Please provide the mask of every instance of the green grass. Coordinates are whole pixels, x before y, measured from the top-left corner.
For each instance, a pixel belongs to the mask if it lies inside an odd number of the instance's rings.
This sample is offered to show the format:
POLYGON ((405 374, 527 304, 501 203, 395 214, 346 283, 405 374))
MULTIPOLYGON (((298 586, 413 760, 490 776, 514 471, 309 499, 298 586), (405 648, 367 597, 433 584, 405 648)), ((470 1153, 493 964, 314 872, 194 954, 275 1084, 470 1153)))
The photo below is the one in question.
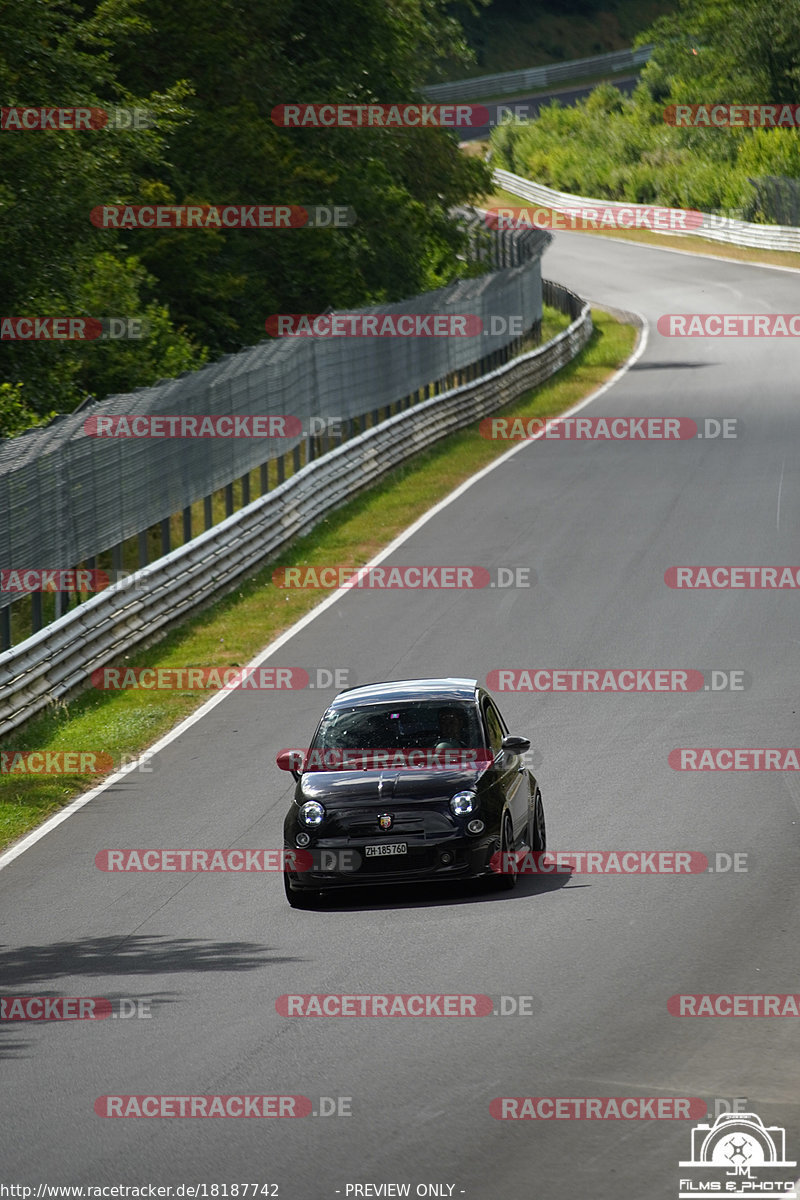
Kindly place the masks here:
MULTIPOLYGON (((280 590, 271 582, 274 569, 294 565, 362 565, 433 505, 509 448, 507 443, 482 439, 477 424, 449 436, 394 470, 386 479, 347 503, 223 598, 168 633, 153 646, 132 652, 112 665, 134 667, 240 666, 317 604, 328 593, 280 590)), ((214 693, 136 690, 103 692, 91 688, 33 720, 7 740, 4 750, 77 750, 105 752, 118 764, 122 756, 139 754, 214 693)), ((595 333, 582 354, 543 385, 500 411, 509 416, 550 418, 567 409, 606 380, 630 356, 636 332, 602 311, 595 311, 595 333)), ((0 845, 6 845, 24 835, 96 781, 96 777, 6 775, 0 778, 0 845)), ((569 322, 551 311, 543 329, 545 340, 569 322)))

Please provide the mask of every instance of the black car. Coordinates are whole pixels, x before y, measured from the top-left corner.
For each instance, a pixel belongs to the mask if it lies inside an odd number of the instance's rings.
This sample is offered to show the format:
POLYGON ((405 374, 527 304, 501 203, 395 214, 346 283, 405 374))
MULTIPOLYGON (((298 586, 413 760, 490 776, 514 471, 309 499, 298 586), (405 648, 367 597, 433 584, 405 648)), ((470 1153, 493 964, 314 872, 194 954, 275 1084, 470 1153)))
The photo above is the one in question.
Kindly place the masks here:
POLYGON ((276 763, 296 778, 295 795, 284 825, 286 896, 292 907, 306 907, 324 891, 340 887, 486 877, 493 877, 502 889, 516 886, 515 862, 522 854, 546 849, 545 819, 539 785, 522 758, 531 745, 527 737, 511 736, 491 696, 473 679, 443 678, 389 682, 357 687, 339 693, 324 714, 307 750, 281 750, 276 763))

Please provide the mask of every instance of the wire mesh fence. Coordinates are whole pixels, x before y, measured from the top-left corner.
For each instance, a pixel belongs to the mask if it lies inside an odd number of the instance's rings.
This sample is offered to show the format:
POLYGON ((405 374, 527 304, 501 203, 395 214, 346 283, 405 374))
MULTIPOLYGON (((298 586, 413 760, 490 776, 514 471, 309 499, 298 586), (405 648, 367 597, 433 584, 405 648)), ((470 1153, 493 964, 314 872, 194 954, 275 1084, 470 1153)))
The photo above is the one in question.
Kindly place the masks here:
POLYGON ((52 596, 6 588, 10 571, 109 567, 113 573, 140 566, 170 549, 177 538, 186 543, 201 524, 206 529, 281 482, 323 452, 410 405, 505 363, 540 326, 542 313, 541 256, 552 236, 542 231, 488 231, 478 212, 458 209, 455 215, 467 232, 467 257, 490 270, 406 301, 354 310, 358 315, 385 318, 396 328, 402 316, 469 317, 464 335, 297 337, 272 339, 178 378, 98 401, 15 438, 0 441, 0 579, 0 650, 12 645, 11 604, 27 604, 24 623, 32 633, 80 601, 82 593, 58 591, 52 596), (236 436, 135 436, 133 430, 169 430, 169 417, 228 419, 227 430, 253 430, 252 419, 262 417, 261 433, 236 436))

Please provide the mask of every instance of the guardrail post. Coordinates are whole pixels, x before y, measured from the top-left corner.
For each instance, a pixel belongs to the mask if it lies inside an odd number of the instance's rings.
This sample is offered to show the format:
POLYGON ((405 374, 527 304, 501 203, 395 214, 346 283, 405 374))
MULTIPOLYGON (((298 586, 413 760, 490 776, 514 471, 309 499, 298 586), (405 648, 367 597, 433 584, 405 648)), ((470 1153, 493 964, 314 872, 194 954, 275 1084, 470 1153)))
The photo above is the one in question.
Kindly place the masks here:
POLYGON ((212 495, 204 496, 203 502, 204 508, 204 526, 206 531, 213 527, 213 516, 212 495))
POLYGON ((0 652, 7 650, 11 648, 11 605, 9 604, 0 609, 0 652))
POLYGON ((184 544, 192 539, 192 515, 191 506, 186 506, 183 510, 183 542, 184 544))
POLYGON ((234 511, 234 504, 233 483, 225 484, 225 508, 226 518, 232 515, 234 511))
POLYGON ((162 556, 171 552, 171 522, 169 516, 160 522, 161 534, 161 546, 162 556))
POLYGON ((248 472, 242 476, 242 505, 244 506, 248 505, 251 501, 250 473, 248 472))

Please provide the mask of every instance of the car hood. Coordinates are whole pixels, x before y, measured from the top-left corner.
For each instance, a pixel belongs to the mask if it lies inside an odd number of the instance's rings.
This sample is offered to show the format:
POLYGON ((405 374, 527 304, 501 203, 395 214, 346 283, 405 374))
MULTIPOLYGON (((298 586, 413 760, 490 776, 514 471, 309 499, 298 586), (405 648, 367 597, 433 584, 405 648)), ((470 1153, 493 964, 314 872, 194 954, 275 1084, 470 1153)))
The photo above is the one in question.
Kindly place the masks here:
POLYGON ((432 770, 372 770, 307 772, 302 775, 295 791, 298 804, 313 800, 335 805, 339 800, 343 803, 383 804, 449 798, 457 791, 475 789, 481 776, 487 768, 485 764, 479 769, 432 770))

